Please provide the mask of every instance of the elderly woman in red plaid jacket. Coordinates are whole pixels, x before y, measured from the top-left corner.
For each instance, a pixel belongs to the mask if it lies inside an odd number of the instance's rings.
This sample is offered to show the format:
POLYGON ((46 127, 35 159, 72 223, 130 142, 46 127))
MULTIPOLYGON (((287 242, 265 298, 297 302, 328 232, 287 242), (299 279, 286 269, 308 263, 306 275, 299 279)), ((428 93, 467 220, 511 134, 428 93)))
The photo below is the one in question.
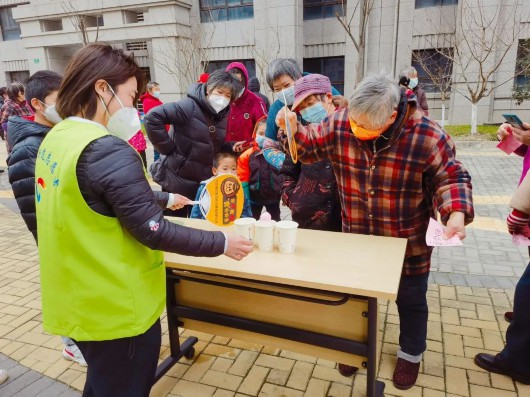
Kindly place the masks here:
MULTIPOLYGON (((343 232, 407 238, 408 242, 400 285, 396 302, 400 318, 400 331, 398 357, 393 377, 394 387, 405 390, 412 387, 416 381, 423 352, 426 348, 428 309, 426 295, 432 248, 426 245, 425 236, 430 217, 434 217, 436 209, 440 214, 442 222, 447 225, 446 237, 456 235, 461 239, 465 239, 465 226, 473 220, 471 177, 460 162, 456 160, 453 142, 438 124, 421 114, 416 108, 416 100, 411 91, 401 91, 397 83, 383 76, 377 75, 365 78, 354 92, 348 109, 337 112, 320 124, 312 124, 306 127, 297 122, 295 113, 287 112, 288 120, 295 133, 299 161, 307 163, 330 159, 337 179, 343 212, 343 232)), ((283 109, 276 119, 280 129, 285 129, 285 114, 283 109)))

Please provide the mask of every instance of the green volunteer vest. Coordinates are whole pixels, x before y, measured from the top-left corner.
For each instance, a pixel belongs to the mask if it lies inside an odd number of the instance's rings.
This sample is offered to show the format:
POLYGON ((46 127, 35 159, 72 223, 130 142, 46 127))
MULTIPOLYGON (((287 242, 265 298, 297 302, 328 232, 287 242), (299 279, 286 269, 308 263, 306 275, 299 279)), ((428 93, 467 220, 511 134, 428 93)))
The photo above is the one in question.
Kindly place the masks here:
POLYGON ((60 123, 48 133, 39 150, 36 165, 36 206, 40 263, 43 316, 43 327, 48 333, 68 336, 79 341, 111 340, 143 334, 159 317, 165 306, 165 274, 162 252, 151 250, 140 243, 123 228, 117 218, 100 215, 91 209, 85 201, 80 191, 76 174, 76 166, 81 153, 89 143, 109 133, 97 125, 68 119, 60 123))

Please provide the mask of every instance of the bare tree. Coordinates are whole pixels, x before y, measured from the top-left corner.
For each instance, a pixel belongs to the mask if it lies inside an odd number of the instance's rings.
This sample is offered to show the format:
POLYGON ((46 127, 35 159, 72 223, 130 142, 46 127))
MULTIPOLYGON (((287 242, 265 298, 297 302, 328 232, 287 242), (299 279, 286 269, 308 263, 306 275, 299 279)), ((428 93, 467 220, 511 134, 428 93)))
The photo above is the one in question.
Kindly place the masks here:
POLYGON ((520 40, 517 57, 516 70, 516 77, 522 76, 525 77, 526 82, 522 84, 518 83, 514 84, 513 98, 516 100, 516 104, 520 105, 526 100, 530 99, 530 39, 520 40))
POLYGON ((80 36, 84 47, 91 42, 98 41, 101 21, 101 11, 94 16, 92 10, 90 15, 80 10, 77 4, 73 4, 77 2, 72 1, 60 1, 63 10, 80 36), (95 28, 95 35, 93 40, 90 39, 89 31, 88 28, 95 28))
POLYGON ((345 3, 346 2, 342 1, 342 15, 336 12, 336 17, 339 22, 351 40, 357 52, 358 56, 356 68, 356 85, 360 82, 364 76, 365 53, 366 47, 366 40, 367 28, 370 14, 374 6, 375 0, 357 0, 349 19, 345 3), (353 24, 356 14, 359 14, 359 25, 358 27, 353 24))
MULTIPOLYGON (((454 11, 458 13, 455 17, 456 23, 454 34, 447 35, 451 40, 451 45, 444 48, 453 48, 452 52, 439 50, 437 52, 452 62, 454 70, 453 81, 453 88, 471 102, 471 134, 477 134, 477 105, 480 100, 490 95, 498 87, 503 85, 512 80, 513 76, 502 81, 494 81, 495 74, 503 63, 508 53, 517 42, 522 28, 521 22, 522 18, 521 11, 516 3, 510 6, 506 6, 499 3, 495 6, 485 5, 483 0, 462 0, 454 11)), ((430 43, 434 49, 439 48, 435 43, 430 43)), ((431 20, 432 27, 438 25, 431 20)))
POLYGON ((175 22, 173 25, 164 24, 159 27, 162 37, 166 37, 166 44, 165 48, 158 49, 156 56, 153 53, 153 58, 158 67, 171 76, 178 86, 188 86, 197 81, 198 75, 206 70, 208 66, 212 41, 215 31, 215 25, 211 19, 210 24, 198 23, 191 23, 190 26, 183 25, 178 22, 176 17, 172 18, 175 22))
POLYGON ((250 49, 252 57, 255 61, 256 67, 256 71, 259 75, 260 84, 263 84, 266 80, 266 76, 269 64, 274 60, 278 58, 281 52, 280 48, 281 44, 279 29, 277 25, 276 28, 272 28, 268 29, 268 34, 274 35, 274 42, 269 42, 267 46, 261 49, 257 49, 255 44, 251 43, 247 41, 246 44, 250 49))
POLYGON ((428 83, 423 82, 422 87, 428 91, 439 93, 442 104, 441 126, 444 126, 445 122, 446 106, 446 102, 450 97, 452 85, 453 65, 447 58, 454 56, 452 48, 440 48, 435 50, 419 50, 413 51, 412 56, 413 63, 416 63, 427 75, 429 79, 428 83), (440 56, 439 53, 444 53, 448 56, 440 56))

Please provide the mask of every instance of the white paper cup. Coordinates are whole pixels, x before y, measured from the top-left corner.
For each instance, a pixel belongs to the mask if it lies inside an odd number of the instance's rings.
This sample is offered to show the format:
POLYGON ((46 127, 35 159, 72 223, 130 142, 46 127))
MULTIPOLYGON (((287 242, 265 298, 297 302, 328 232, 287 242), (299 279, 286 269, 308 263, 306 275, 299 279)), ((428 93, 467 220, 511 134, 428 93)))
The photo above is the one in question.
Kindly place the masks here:
POLYGON ((254 241, 255 236, 254 235, 254 225, 256 221, 254 218, 240 218, 234 221, 235 229, 237 234, 252 241, 254 241))
POLYGON ((255 240, 258 246, 259 250, 263 252, 267 252, 272 251, 273 247, 274 233, 274 227, 275 223, 271 221, 258 221, 254 223, 255 229, 255 240))
POLYGON ((298 223, 293 221, 281 221, 276 223, 275 227, 278 232, 279 244, 279 251, 282 253, 293 253, 295 250, 296 238, 298 223))

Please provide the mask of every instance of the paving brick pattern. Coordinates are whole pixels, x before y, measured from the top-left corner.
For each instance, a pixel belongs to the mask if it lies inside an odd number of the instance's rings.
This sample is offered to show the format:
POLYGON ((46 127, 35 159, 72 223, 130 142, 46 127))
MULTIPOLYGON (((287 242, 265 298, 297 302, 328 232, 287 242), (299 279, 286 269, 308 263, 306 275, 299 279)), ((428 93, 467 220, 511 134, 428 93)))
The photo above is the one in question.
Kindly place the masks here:
MULTIPOLYGON (((464 247, 435 250, 428 296, 430 311, 427 351, 424 356, 417 385, 405 392, 393 388, 391 380, 398 345, 399 319, 394 302, 381 302, 380 309, 379 335, 381 354, 378 377, 386 383, 386 396, 452 396, 477 397, 530 396, 530 387, 512 382, 509 378, 485 372, 473 364, 473 356, 478 352, 496 352, 503 348, 506 325, 502 314, 512 306, 513 288, 529 259, 526 251, 513 246, 505 230, 504 220, 508 212, 507 204, 519 178, 521 159, 499 154, 492 144, 479 147, 459 147, 459 156, 473 176, 477 220, 469 228, 464 247)), ((0 397, 79 396, 86 377, 86 369, 62 359, 60 338, 43 333, 41 321, 38 258, 35 245, 16 210, 5 174, 0 174, 0 366, 9 370, 10 380, 0 386, 0 397)), ((218 336, 182 330, 182 337, 193 335, 199 338, 193 360, 181 360, 154 388, 150 396, 217 396, 364 396, 366 373, 362 370, 353 378, 344 378, 336 371, 336 363, 269 347, 255 345, 218 336)), ((169 355, 166 321, 163 317, 163 343, 160 360, 169 355)), ((0 143, 0 165, 3 161, 2 147, 0 143)))

